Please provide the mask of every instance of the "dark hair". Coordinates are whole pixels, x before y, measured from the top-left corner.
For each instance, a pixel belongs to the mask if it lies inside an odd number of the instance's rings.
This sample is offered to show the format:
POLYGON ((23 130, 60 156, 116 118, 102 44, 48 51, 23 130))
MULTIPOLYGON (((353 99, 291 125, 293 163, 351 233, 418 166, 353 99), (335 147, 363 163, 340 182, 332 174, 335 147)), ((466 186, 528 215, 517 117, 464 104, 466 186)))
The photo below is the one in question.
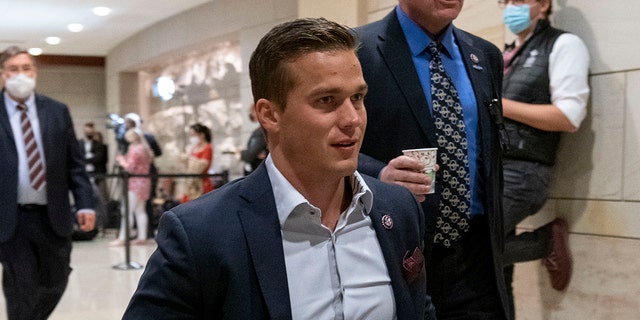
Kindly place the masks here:
POLYGON ((31 59, 33 64, 35 65, 35 60, 27 50, 23 48, 16 46, 11 46, 7 48, 0 54, 0 69, 4 69, 4 65, 7 60, 21 54, 28 54, 31 59))
POLYGON ((289 92, 295 85, 295 80, 284 63, 291 63, 301 56, 308 53, 317 52, 351 50, 355 52, 359 44, 353 30, 347 27, 323 18, 305 18, 295 20, 277 25, 272 29, 261 39, 251 57, 249 64, 249 71, 254 103, 259 99, 264 98, 274 102, 284 109, 286 105, 286 99, 289 92))
POLYGON ((88 122, 83 125, 86 127, 94 128, 95 127, 94 122, 88 122))
POLYGON ((210 143, 212 138, 211 130, 206 126, 202 124, 198 123, 197 123, 190 126, 190 130, 191 128, 195 133, 204 135, 204 138, 207 143, 210 143))

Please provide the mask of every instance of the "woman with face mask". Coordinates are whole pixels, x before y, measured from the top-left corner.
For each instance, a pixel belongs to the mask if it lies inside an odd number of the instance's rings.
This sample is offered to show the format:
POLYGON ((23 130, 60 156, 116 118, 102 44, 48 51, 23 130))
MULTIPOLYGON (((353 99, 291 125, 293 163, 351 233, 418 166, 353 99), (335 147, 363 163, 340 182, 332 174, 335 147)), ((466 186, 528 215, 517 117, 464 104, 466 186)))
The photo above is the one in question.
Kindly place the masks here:
POLYGON ((548 271, 552 288, 561 291, 566 289, 570 282, 573 266, 570 248, 568 244, 568 222, 558 217, 550 223, 531 232, 526 232, 516 235, 516 225, 527 217, 537 213, 547 200, 551 177, 562 132, 576 132, 585 117, 590 89, 588 83, 589 54, 585 45, 578 36, 551 26, 549 19, 552 9, 552 0, 511 0, 500 2, 506 5, 503 16, 505 24, 517 37, 514 43, 507 46, 504 52, 503 109, 506 130, 509 136, 509 150, 504 153, 503 165, 504 179, 504 195, 503 199, 505 242, 504 256, 505 280, 510 289, 512 283, 514 263, 541 259, 548 271))
MULTIPOLYGON (((128 205, 129 227, 133 226, 134 215, 137 228, 137 238, 130 243, 134 245, 146 244, 148 225, 148 219, 145 208, 145 204, 150 194, 151 182, 148 177, 133 177, 128 179, 128 205)), ((149 174, 150 165, 153 160, 153 153, 143 137, 143 132, 136 128, 131 128, 125 132, 125 140, 130 144, 125 155, 118 155, 115 159, 122 169, 131 174, 149 174)), ((122 214, 121 223, 118 239, 111 243, 112 246, 120 246, 124 244, 125 238, 129 232, 125 232, 125 217, 128 215, 122 214)))
MULTIPOLYGON (((212 164, 213 156, 213 149, 211 143, 211 132, 208 127, 199 123, 190 126, 189 133, 189 143, 190 149, 188 155, 186 156, 187 172, 191 174, 207 174, 212 164)), ((200 179, 187 179, 185 186, 185 193, 180 201, 184 202, 195 199, 201 195, 214 189, 213 183, 209 177, 204 177, 200 179)))

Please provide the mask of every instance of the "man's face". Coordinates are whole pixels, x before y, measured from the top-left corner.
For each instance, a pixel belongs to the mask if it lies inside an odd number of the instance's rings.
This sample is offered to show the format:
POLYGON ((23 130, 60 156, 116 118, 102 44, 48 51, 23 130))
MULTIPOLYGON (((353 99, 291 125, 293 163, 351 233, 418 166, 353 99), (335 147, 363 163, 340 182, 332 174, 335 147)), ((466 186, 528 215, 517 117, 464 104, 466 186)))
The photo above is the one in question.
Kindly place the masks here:
POLYGON ((94 134, 95 132, 94 128, 89 126, 85 126, 84 129, 84 134, 87 139, 93 139, 94 134))
POLYGON ((445 27, 455 19, 457 18, 464 4, 464 0, 400 0, 399 3, 404 12, 414 21, 424 29, 433 34, 438 34, 445 27))
POLYGON ((27 76, 36 80, 37 76, 37 71, 32 59, 28 54, 24 53, 23 54, 19 54, 6 60, 3 66, 2 72, 2 76, 4 83, 8 79, 21 73, 25 74, 27 76))
POLYGON ((314 179, 338 178, 351 175, 356 170, 358 155, 364 135, 367 120, 363 100, 367 90, 360 64, 354 52, 346 51, 316 52, 307 54, 286 65, 295 82, 293 89, 288 93, 285 111, 281 107, 276 108, 275 117, 278 121, 275 127, 270 127, 269 142, 272 139, 282 157, 278 167, 280 171, 314 179))

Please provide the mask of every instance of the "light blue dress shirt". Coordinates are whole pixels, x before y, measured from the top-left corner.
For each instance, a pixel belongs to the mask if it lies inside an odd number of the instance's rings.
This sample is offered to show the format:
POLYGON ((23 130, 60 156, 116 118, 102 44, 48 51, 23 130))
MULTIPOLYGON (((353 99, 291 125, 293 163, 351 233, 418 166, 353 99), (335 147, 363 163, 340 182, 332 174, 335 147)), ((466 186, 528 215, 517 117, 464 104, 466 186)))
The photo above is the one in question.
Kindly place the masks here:
MULTIPOLYGON (((451 78, 458 92, 462 107, 468 144, 468 154, 471 185, 471 215, 482 214, 483 208, 481 199, 479 175, 478 170, 479 166, 478 115, 478 108, 472 84, 467 73, 459 48, 454 37, 451 23, 440 37, 440 41, 445 50, 441 54, 441 59, 446 71, 451 78)), ((397 5, 396 12, 401 27, 408 43, 419 78, 429 106, 432 105, 429 64, 431 60, 431 55, 426 47, 434 40, 418 25, 407 16, 397 5)), ((433 109, 430 107, 429 110, 432 115, 433 109)))
POLYGON ((357 172, 347 180, 353 188, 353 197, 349 208, 341 214, 334 231, 321 224, 321 210, 309 203, 287 180, 276 167, 270 155, 264 161, 272 185, 281 228, 284 253, 293 319, 396 319, 395 300, 385 260, 369 215, 373 202, 373 194, 357 172))

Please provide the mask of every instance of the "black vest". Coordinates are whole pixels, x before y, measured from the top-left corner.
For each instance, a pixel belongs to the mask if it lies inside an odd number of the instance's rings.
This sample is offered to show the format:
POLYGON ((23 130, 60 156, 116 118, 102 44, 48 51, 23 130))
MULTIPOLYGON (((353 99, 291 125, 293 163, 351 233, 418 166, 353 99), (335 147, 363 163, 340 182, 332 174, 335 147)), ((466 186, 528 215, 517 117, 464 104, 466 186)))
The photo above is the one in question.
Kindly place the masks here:
MULTIPOLYGON (((551 100, 549 72, 549 58, 553 45, 557 39, 564 31, 551 27, 547 20, 539 20, 533 35, 525 42, 520 50, 511 61, 509 71, 504 75, 503 88, 503 97, 528 104, 550 104, 551 100)), ((548 165, 554 165, 556 153, 560 138, 560 132, 543 131, 513 120, 505 119, 505 125, 509 138, 509 150, 504 154, 505 158, 539 162, 548 165)))

